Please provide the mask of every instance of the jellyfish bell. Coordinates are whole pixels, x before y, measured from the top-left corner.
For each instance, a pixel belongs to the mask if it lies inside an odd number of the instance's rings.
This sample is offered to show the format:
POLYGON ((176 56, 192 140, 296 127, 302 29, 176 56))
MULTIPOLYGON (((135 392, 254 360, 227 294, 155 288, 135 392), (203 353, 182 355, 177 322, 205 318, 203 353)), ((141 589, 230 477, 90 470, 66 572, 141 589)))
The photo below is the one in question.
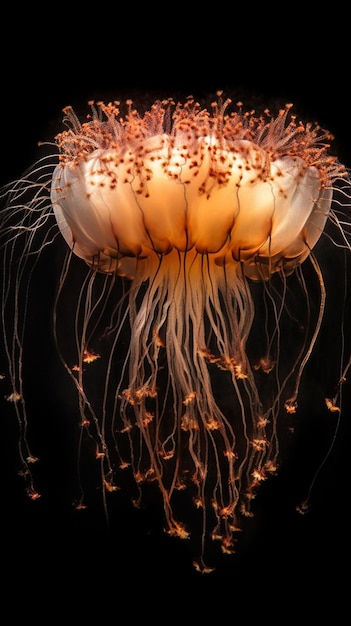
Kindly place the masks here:
MULTIPOLYGON (((150 131, 150 118, 140 134, 140 119, 132 115, 125 122, 112 118, 109 122, 119 140, 112 150, 104 135, 101 147, 97 149, 98 135, 93 150, 89 153, 90 145, 86 145, 85 128, 78 129, 74 149, 81 142, 82 157, 72 156, 71 133, 59 135, 58 143, 65 156, 54 172, 51 195, 54 211, 62 233, 75 253, 102 271, 116 271, 122 275, 132 259, 157 260, 173 251, 190 254, 209 255, 209 260, 218 264, 231 262, 242 263, 244 271, 253 278, 258 272, 257 259, 269 259, 270 268, 267 277, 282 265, 293 266, 303 261, 314 246, 322 232, 329 213, 332 191, 324 188, 325 181, 317 167, 307 162, 314 150, 313 136, 301 156, 273 154, 273 146, 265 149, 256 144, 254 133, 247 130, 237 131, 239 138, 235 138, 237 116, 226 121, 228 128, 222 128, 221 122, 224 111, 217 112, 217 118, 207 119, 206 129, 196 125, 198 112, 189 110, 187 123, 174 126, 171 133, 156 134, 168 108, 156 104, 150 116, 155 119, 150 131), (252 139, 242 139, 241 136, 252 135, 252 139), (193 129, 190 123, 193 115, 195 124, 193 129)), ((290 142, 297 141, 294 126, 291 130, 290 142)), ((111 117, 115 110, 110 106, 103 111, 111 117)), ((73 112, 67 108, 68 119, 72 124, 73 112)), ((286 117, 288 106, 277 121, 286 117)))
MULTIPOLYGON (((78 392, 80 426, 96 444, 96 457, 101 463, 101 488, 104 502, 119 482, 121 473, 130 472, 137 488, 135 502, 140 503, 144 483, 155 483, 162 498, 166 532, 179 538, 197 537, 195 568, 209 572, 204 556, 208 540, 215 539, 224 554, 233 552, 237 534, 245 518, 252 515, 252 500, 263 481, 276 473, 279 462, 279 414, 296 412, 300 382, 320 329, 326 297, 322 274, 313 252, 329 220, 338 228, 343 248, 351 249, 345 218, 338 219, 334 202, 334 185, 341 185, 340 207, 349 203, 349 181, 346 170, 329 151, 330 134, 319 127, 297 122, 289 104, 276 115, 245 113, 240 105, 230 113, 230 101, 219 96, 209 112, 189 97, 184 104, 167 100, 155 102, 142 117, 128 100, 124 117, 118 102, 93 104, 87 120, 81 123, 70 106, 64 110, 67 129, 55 137, 60 159, 32 186, 37 191, 24 207, 24 217, 17 230, 25 239, 25 252, 35 249, 35 236, 46 246, 47 217, 55 216, 49 232, 60 231, 67 244, 68 255, 59 282, 54 311, 54 331, 62 361, 78 392), (85 261, 87 274, 81 285, 73 318, 76 359, 65 357, 59 334, 59 314, 71 266, 72 256, 85 261), (308 288, 300 271, 309 258, 320 289, 320 312, 311 320, 308 288), (288 365, 282 363, 281 330, 285 319, 295 319, 297 338, 288 365), (100 400, 91 402, 87 368, 95 367, 98 359, 105 376, 100 400), (295 273, 306 313, 290 310, 286 297, 288 276, 295 273), (186 491, 198 514, 195 528, 183 521, 179 494, 186 491), (108 299, 114 301, 107 334, 100 328, 108 299), (100 360, 97 347, 101 335, 110 337, 108 354, 100 360), (129 285, 118 303, 114 283, 117 276, 129 285), (128 330, 129 341, 117 376, 115 363, 120 361, 122 338, 128 330), (97 282, 100 275, 111 281, 111 289, 97 282), (259 303, 254 288, 262 287, 259 303)), ((6 339, 14 397, 23 399, 18 387, 21 379, 20 336, 15 318, 14 343, 6 339)), ((33 189, 27 181, 12 190, 10 206, 19 207, 24 188, 33 189)), ((16 304, 23 295, 18 288, 24 281, 21 265, 14 279, 16 304)), ((17 239, 4 211, 3 230, 17 246, 17 239)), ((7 309, 9 297, 6 287, 3 309, 7 309)), ((76 508, 85 506, 83 494, 76 508)), ((5 247, 11 260, 13 248, 5 247)))

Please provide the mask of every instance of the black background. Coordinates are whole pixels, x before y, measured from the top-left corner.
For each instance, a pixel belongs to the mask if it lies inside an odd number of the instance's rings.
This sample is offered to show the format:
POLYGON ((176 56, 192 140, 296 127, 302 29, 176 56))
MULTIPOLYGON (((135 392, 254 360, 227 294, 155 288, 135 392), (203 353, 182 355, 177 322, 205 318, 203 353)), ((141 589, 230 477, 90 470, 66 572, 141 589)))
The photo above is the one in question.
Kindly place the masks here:
MULTIPOLYGON (((41 433, 51 484, 43 484, 46 497, 31 503, 23 494, 12 455, 16 453, 15 429, 5 414, 1 429, 3 470, 1 508, 3 526, 1 543, 4 599, 12 593, 10 605, 13 617, 43 619, 49 624, 60 610, 64 616, 133 621, 139 615, 156 623, 167 621, 179 613, 184 624, 212 613, 216 621, 229 621, 261 615, 274 624, 286 623, 293 615, 314 618, 332 609, 335 625, 347 599, 346 585, 349 579, 348 466, 350 438, 350 392, 345 385, 345 408, 335 445, 316 487, 314 503, 308 515, 299 516, 293 507, 304 495, 314 471, 332 441, 334 429, 329 416, 306 399, 306 421, 291 444, 288 457, 278 477, 258 497, 256 517, 246 531, 234 557, 225 557, 214 573, 203 577, 193 571, 188 544, 165 537, 157 513, 128 511, 128 504, 114 510, 108 530, 101 514, 93 511, 83 518, 68 508, 64 492, 72 444, 64 439, 70 414, 54 407, 49 386, 43 391, 41 407, 46 421, 41 433)), ((259 10, 210 9, 208 14, 197 5, 192 20, 188 14, 188 5, 141 11, 137 6, 125 11, 112 7, 83 7, 74 17, 67 6, 53 7, 53 13, 11 12, 1 21, 10 38, 1 44, 1 184, 16 178, 39 156, 38 141, 50 140, 61 128, 61 109, 68 104, 82 108, 89 99, 118 99, 131 96, 135 101, 152 101, 159 96, 181 98, 191 93, 198 99, 221 89, 235 100, 251 103, 266 101, 268 106, 293 102, 301 118, 319 122, 336 136, 334 147, 341 161, 351 167, 351 135, 348 62, 342 16, 315 15, 308 19, 298 7, 282 15, 262 5, 259 10)), ((45 339, 46 314, 50 307, 50 287, 43 294, 42 313, 37 322, 39 351, 45 339)), ((65 397, 65 386, 57 380, 56 396, 65 397)), ((321 380, 306 387, 306 398, 313 394, 321 380)), ((55 385, 59 365, 52 363, 51 382, 55 385)), ((41 381, 40 372, 33 376, 33 382, 41 381)))

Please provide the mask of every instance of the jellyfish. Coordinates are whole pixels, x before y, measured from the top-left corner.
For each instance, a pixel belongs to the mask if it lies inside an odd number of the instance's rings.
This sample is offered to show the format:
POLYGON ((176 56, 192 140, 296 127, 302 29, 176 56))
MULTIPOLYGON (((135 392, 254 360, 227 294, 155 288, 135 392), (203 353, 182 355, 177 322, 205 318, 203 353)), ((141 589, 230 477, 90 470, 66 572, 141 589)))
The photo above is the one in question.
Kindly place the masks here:
MULTIPOLYGON (((3 261, 2 322, 9 388, 6 398, 11 402, 19 424, 21 470, 29 497, 39 498, 31 468, 37 459, 28 440, 29 411, 24 391, 23 351, 26 313, 31 294, 31 281, 39 257, 47 247, 65 243, 65 256, 58 278, 52 317, 53 334, 62 365, 77 394, 77 418, 80 426, 79 455, 86 441, 93 442, 91 456, 99 467, 101 499, 108 515, 108 503, 126 475, 130 478, 133 504, 141 506, 146 484, 159 492, 166 533, 182 539, 197 538, 193 563, 198 572, 212 571, 205 558, 206 546, 213 539, 224 554, 232 554, 245 521, 253 515, 252 504, 260 485, 279 470, 281 433, 298 410, 299 387, 320 332, 327 294, 316 250, 321 238, 346 251, 350 249, 350 180, 348 171, 330 151, 331 135, 317 124, 299 122, 290 103, 276 113, 247 111, 239 101, 235 106, 219 92, 210 107, 203 107, 191 96, 179 103, 171 98, 155 101, 147 111, 139 112, 132 102, 90 102, 88 116, 81 121, 71 107, 64 108, 64 129, 55 137, 54 148, 19 180, 4 188, 5 205, 1 213, 1 236, 3 261), (196 512, 195 518, 183 521, 183 493, 196 512), (98 386, 98 398, 90 390, 98 386)), ((335 395, 325 400, 329 409, 337 414, 340 385, 335 395)), ((345 380, 351 362, 344 358, 339 381, 345 380)), ((76 509, 85 509, 84 487, 75 502, 76 509)))

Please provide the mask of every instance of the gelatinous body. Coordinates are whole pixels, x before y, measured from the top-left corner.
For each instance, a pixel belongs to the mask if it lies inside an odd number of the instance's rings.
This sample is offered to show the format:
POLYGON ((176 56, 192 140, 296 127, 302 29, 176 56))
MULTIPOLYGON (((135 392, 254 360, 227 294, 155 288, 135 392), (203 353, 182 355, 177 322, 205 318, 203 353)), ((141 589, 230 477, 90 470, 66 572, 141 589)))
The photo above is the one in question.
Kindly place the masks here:
MULTIPOLYGON (((177 106, 170 100, 156 103, 141 117, 129 101, 126 116, 121 116, 119 103, 91 105, 91 113, 82 124, 69 106, 64 112, 68 128, 56 137, 60 162, 43 164, 30 176, 7 190, 9 201, 2 218, 5 264, 8 269, 20 245, 25 253, 11 284, 11 270, 6 269, 3 303, 5 336, 14 404, 21 405, 19 421, 27 423, 21 384, 21 342, 17 331, 22 312, 8 331, 6 317, 12 290, 16 309, 28 286, 22 281, 30 254, 41 251, 60 231, 68 245, 54 309, 54 330, 61 358, 78 392, 80 424, 96 442, 96 457, 101 461, 102 495, 115 490, 121 472, 131 472, 138 487, 136 501, 141 499, 143 482, 154 482, 162 496, 167 533, 187 539, 193 532, 175 505, 176 493, 186 488, 195 509, 200 510, 196 567, 205 572, 204 549, 209 537, 220 542, 223 552, 231 553, 243 517, 251 516, 251 502, 260 483, 276 472, 279 460, 279 414, 296 412, 300 381, 316 341, 323 317, 325 292, 322 273, 313 251, 328 223, 332 221, 342 246, 349 249, 350 233, 345 221, 337 216, 336 206, 349 206, 349 179, 345 168, 329 152, 330 135, 318 127, 297 122, 288 106, 274 117, 243 112, 241 106, 229 114, 229 101, 223 102, 220 95, 209 112, 191 98, 177 106), (74 311, 75 361, 66 358, 60 314, 74 257, 86 261, 86 276, 79 289, 74 311), (87 368, 100 367, 105 379, 99 404, 90 402, 87 368), (312 267, 319 292, 317 313, 310 312, 309 291, 302 269, 305 263, 312 267), (108 306, 112 307, 109 322, 102 328, 108 306), (283 326, 289 323, 289 338, 281 336, 283 326), (298 292, 299 306, 288 292, 298 292), (288 345, 289 358, 285 358, 283 344, 288 345)), ((28 469, 30 454, 22 453, 31 495, 36 494, 28 469)))

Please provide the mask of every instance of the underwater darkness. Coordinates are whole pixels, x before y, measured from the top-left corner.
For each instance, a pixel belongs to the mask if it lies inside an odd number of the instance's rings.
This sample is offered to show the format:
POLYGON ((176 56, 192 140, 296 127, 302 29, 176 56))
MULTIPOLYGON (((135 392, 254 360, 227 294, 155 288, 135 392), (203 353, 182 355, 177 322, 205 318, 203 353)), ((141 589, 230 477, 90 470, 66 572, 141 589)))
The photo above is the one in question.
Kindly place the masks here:
MULTIPOLYGON (((3 562, 8 584, 36 591, 36 597, 41 597, 44 581, 62 571, 60 593, 53 584, 48 595, 58 604, 60 595, 71 594, 75 597, 104 596, 109 604, 126 589, 147 589, 155 593, 164 586, 174 599, 177 589, 201 589, 203 606, 210 604, 210 593, 238 595, 255 591, 270 604, 275 601, 275 589, 284 589, 284 593, 298 603, 311 594, 311 580, 320 591, 328 590, 336 604, 344 583, 343 568, 349 565, 350 548, 349 527, 346 511, 349 489, 351 390, 351 370, 343 387, 343 406, 339 427, 335 430, 339 415, 326 410, 324 398, 336 390, 340 346, 335 339, 341 331, 340 309, 342 301, 341 292, 345 282, 344 255, 338 253, 326 239, 319 241, 320 261, 327 287, 327 303, 324 326, 303 378, 294 433, 287 431, 282 441, 282 457, 279 472, 259 489, 254 504, 255 516, 247 521, 232 556, 221 555, 217 545, 211 555, 217 566, 213 573, 202 577, 192 567, 193 556, 190 543, 167 536, 163 531, 162 505, 160 495, 152 489, 145 489, 144 508, 136 510, 130 502, 128 486, 109 496, 108 525, 101 502, 97 469, 89 459, 89 449, 83 448, 82 471, 89 508, 78 512, 72 505, 77 491, 76 472, 78 431, 76 393, 59 360, 53 340, 50 323, 58 272, 65 253, 65 241, 57 239, 55 246, 47 248, 42 255, 34 276, 28 316, 30 328, 25 351, 27 374, 26 384, 31 417, 28 434, 31 449, 40 459, 32 471, 42 498, 33 502, 25 496, 23 479, 18 474, 18 429, 12 406, 4 400, 6 381, 0 380, 1 443, 1 512, 3 547, 9 549, 3 562), (308 513, 301 515, 294 509, 306 496, 313 478, 333 442, 333 446, 314 484, 308 513)), ((87 99, 108 99, 128 96, 130 89, 144 101, 149 97, 143 83, 124 81, 119 96, 117 80, 105 75, 94 76, 90 90, 88 74, 74 87, 63 81, 59 87, 44 77, 27 79, 26 88, 33 96, 26 104, 20 99, 24 87, 9 76, 6 83, 13 102, 12 127, 4 123, 2 142, 9 152, 1 173, 1 185, 16 178, 41 155, 37 140, 50 140, 61 128, 61 108, 67 104, 80 105, 84 113, 87 99)), ((237 82, 211 81, 192 90, 194 98, 223 87, 225 94, 244 101, 256 92, 258 101, 293 101, 302 120, 316 120, 336 135, 335 148, 342 162, 351 167, 351 125, 340 106, 346 99, 342 83, 337 83, 331 99, 325 101, 325 89, 310 86, 302 91, 298 80, 266 83, 264 92, 261 78, 252 76, 246 85, 241 73, 237 82)), ((191 72, 182 86, 179 74, 166 84, 155 70, 150 96, 155 92, 182 98, 190 92, 191 72)), ((345 328, 351 318, 351 261, 346 258, 348 293, 345 328)), ((2 111, 8 118, 8 103, 1 102, 2 111)), ((346 342, 350 353, 351 337, 347 327, 346 342)), ((77 284, 81 263, 77 260, 77 284)))

